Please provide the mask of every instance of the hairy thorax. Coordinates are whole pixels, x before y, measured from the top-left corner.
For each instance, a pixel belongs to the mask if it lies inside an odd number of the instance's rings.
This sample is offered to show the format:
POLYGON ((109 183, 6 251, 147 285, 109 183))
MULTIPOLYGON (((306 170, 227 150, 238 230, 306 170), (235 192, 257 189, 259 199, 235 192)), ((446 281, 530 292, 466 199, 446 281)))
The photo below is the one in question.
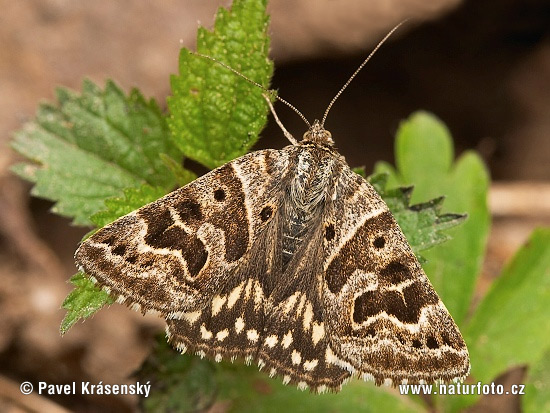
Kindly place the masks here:
POLYGON ((309 241, 314 229, 319 225, 319 220, 323 215, 323 211, 331 195, 327 190, 334 187, 331 183, 334 178, 338 155, 330 148, 311 143, 304 143, 308 150, 297 151, 294 163, 295 172, 293 177, 286 189, 284 212, 282 245, 283 255, 283 267, 285 268, 302 244, 309 241))

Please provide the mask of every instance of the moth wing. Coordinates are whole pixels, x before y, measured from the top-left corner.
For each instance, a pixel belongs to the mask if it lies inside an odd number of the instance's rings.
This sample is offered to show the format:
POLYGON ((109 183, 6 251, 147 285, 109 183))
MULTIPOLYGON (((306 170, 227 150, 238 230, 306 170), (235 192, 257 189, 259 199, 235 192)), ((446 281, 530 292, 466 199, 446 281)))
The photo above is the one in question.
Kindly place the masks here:
POLYGON ((378 384, 391 380, 394 385, 405 381, 409 383, 430 382, 440 379, 446 381, 465 377, 469 371, 469 360, 467 348, 455 323, 430 283, 392 214, 371 185, 364 179, 346 167, 342 173, 336 188, 337 194, 333 203, 325 212, 325 223, 335 230, 324 238, 323 283, 323 295, 326 329, 330 342, 330 351, 326 360, 366 379, 373 379, 378 384))
POLYGON ((284 282, 277 285, 270 296, 268 301, 264 331, 258 351, 258 364, 266 370, 271 376, 276 375, 282 377, 284 383, 297 385, 301 390, 309 387, 311 391, 319 393, 329 390, 339 391, 342 384, 349 379, 350 373, 339 366, 327 363, 326 356, 329 345, 329 338, 325 332, 325 318, 321 291, 318 276, 321 272, 322 256, 322 232, 315 228, 295 253, 283 276, 284 282))
POLYGON ((170 343, 181 352, 191 351, 201 356, 208 356, 216 360, 241 358, 249 362, 255 361, 259 343, 262 338, 270 292, 272 288, 270 279, 280 279, 281 271, 281 254, 280 231, 280 215, 276 214, 269 218, 270 223, 259 235, 248 253, 248 258, 235 268, 229 278, 206 306, 199 310, 184 313, 177 319, 168 319, 166 332, 170 343))
POLYGON ((82 243, 75 255, 77 265, 120 302, 125 303, 143 311, 156 311, 169 318, 178 318, 203 307, 225 286, 235 270, 249 259, 250 249, 280 205, 281 188, 288 162, 288 154, 283 150, 262 150, 245 155, 214 170, 190 183, 102 228, 82 243))

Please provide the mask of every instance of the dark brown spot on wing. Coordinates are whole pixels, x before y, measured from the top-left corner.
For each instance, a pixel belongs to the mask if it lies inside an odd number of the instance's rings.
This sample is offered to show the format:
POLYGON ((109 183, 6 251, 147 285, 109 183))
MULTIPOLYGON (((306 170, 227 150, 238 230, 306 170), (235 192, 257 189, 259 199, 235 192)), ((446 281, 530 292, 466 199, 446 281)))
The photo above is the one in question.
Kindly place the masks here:
MULTIPOLYGON (((356 270, 361 270, 365 272, 372 272, 376 273, 381 269, 376 266, 380 259, 372 254, 374 250, 371 240, 373 234, 386 234, 386 243, 392 243, 391 234, 397 230, 397 225, 390 212, 386 211, 366 221, 346 243, 342 247, 339 254, 333 259, 326 271, 326 279, 328 287, 332 293, 338 293, 346 282, 349 276, 356 270)), ((324 234, 331 236, 332 232, 324 234)))
POLYGON ((437 341, 433 336, 429 336, 426 342, 426 346, 431 349, 435 349, 439 348, 439 345, 437 341))
POLYGON ((157 240, 162 238, 165 231, 174 224, 174 222, 168 209, 157 209, 154 205, 150 205, 141 209, 138 214, 143 217, 147 225, 147 234, 145 239, 148 244, 152 246, 158 244, 157 240))
POLYGON ((222 189, 217 189, 214 193, 214 197, 216 201, 220 202, 225 200, 226 195, 224 190, 222 189))
POLYGON ((380 277, 392 284, 396 285, 412 277, 410 270, 404 265, 397 261, 392 261, 384 268, 380 272, 380 277))
POLYGON ((126 245, 121 243, 122 244, 118 244, 115 248, 112 249, 112 253, 116 255, 122 256, 125 254, 126 250, 126 245))
POLYGON ((174 206, 180 217, 183 222, 190 223, 201 221, 203 217, 200 204, 194 200, 189 198, 185 198, 180 201, 176 202, 174 206))
POLYGON ((225 259, 229 262, 233 262, 241 258, 248 249, 249 237, 249 225, 245 199, 245 194, 240 180, 236 175, 234 170, 231 164, 227 164, 216 171, 215 178, 224 188, 225 192, 225 202, 220 207, 221 209, 210 215, 208 219, 213 225, 221 229, 225 235, 225 259))
POLYGON ((402 294, 394 290, 385 290, 381 289, 373 291, 367 291, 355 299, 354 307, 353 318, 356 323, 365 322, 368 318, 384 312, 389 315, 394 316, 400 321, 404 323, 417 323, 419 319, 421 309, 427 305, 437 304, 439 300, 437 296, 433 290, 427 288, 418 281, 402 289, 402 294))
POLYGON ((328 242, 329 241, 333 240, 335 236, 335 232, 334 225, 332 224, 328 224, 325 229, 325 238, 328 242))
POLYGON ((265 222, 266 221, 272 216, 273 212, 273 210, 271 206, 265 206, 260 213, 260 216, 261 220, 265 222))
MULTIPOLYGON (((181 227, 176 227, 168 209, 160 210, 153 205, 144 207, 139 211, 139 215, 144 219, 147 225, 147 233, 145 237, 145 241, 149 246, 159 249, 166 248, 172 250, 179 250, 186 262, 191 276, 196 277, 206 262, 208 254, 202 241, 197 238, 195 234, 189 234, 181 227)), ((182 209, 187 212, 195 210, 192 202, 184 204, 191 209, 182 209)))

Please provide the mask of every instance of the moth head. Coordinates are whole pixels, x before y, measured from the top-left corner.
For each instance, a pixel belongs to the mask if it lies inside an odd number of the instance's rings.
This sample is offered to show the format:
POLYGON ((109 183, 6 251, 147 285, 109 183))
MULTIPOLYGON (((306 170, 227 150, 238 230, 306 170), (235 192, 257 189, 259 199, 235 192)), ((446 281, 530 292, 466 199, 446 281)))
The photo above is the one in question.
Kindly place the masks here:
POLYGON ((319 120, 315 120, 307 132, 304 133, 303 138, 304 141, 309 141, 320 144, 326 144, 333 145, 334 143, 331 133, 328 130, 327 131, 319 120))

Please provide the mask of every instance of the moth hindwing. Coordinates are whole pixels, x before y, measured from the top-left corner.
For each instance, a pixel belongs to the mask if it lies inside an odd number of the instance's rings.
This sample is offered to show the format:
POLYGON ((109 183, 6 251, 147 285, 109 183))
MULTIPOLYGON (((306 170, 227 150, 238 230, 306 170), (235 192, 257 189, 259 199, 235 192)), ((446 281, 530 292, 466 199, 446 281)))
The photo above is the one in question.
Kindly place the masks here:
POLYGON ((236 159, 101 229, 81 244, 76 253, 77 265, 119 301, 144 312, 155 311, 167 320, 167 335, 172 345, 182 351, 189 350, 216 360, 240 358, 257 364, 269 374, 282 377, 283 381, 318 392, 328 389, 336 392, 351 375, 374 380, 376 384, 420 383, 463 378, 469 373, 468 351, 458 328, 431 285, 387 206, 368 182, 352 171, 334 147, 330 134, 316 121, 302 140, 280 150, 260 150, 236 159))

